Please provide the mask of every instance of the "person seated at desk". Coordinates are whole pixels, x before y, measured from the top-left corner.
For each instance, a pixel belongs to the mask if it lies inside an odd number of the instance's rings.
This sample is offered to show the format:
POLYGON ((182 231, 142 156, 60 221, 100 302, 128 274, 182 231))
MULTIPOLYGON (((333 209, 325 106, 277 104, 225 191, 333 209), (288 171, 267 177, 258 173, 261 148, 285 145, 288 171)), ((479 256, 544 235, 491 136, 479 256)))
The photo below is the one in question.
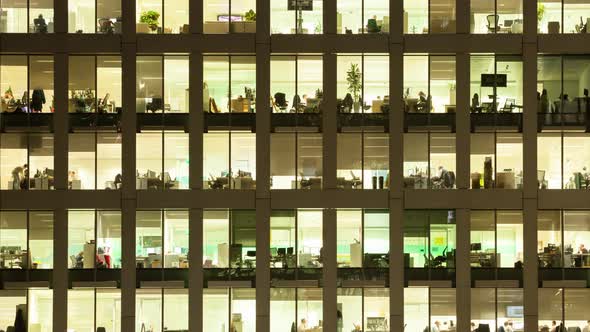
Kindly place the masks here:
POLYGON ((302 318, 300 323, 297 328, 297 332, 308 332, 309 330, 307 324, 307 322, 305 318, 302 318))
POLYGON ((580 244, 579 248, 578 249, 578 254, 584 254, 588 253, 588 249, 586 248, 585 248, 584 244, 580 244))
POLYGON ((589 321, 588 319, 587 324, 583 329, 582 332, 590 332, 590 320, 589 321))

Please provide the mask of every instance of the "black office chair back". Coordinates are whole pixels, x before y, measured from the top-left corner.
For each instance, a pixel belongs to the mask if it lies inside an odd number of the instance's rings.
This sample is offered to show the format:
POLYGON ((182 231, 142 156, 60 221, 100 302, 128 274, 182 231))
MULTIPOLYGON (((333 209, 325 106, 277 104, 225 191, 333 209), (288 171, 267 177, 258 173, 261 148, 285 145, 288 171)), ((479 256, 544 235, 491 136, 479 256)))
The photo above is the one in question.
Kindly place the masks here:
POLYGON ((487 15, 488 27, 487 25, 488 30, 493 31, 494 31, 497 29, 497 25, 499 20, 499 15, 493 14, 489 14, 491 15, 487 15))
POLYGON ((279 93, 281 92, 274 94, 275 103, 277 106, 282 107, 287 107, 286 96, 284 93, 279 93))

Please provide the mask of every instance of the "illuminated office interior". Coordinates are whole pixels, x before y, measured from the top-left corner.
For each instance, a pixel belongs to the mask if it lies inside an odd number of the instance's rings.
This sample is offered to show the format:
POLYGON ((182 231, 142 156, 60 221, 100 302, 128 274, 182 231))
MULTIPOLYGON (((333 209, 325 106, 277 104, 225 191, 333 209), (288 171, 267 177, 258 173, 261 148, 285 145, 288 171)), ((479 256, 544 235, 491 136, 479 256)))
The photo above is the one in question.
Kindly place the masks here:
POLYGON ((590 0, 99 0, 0 0, 0 331, 134 332, 324 332, 370 331, 375 332, 583 332, 589 329, 590 271, 590 0))

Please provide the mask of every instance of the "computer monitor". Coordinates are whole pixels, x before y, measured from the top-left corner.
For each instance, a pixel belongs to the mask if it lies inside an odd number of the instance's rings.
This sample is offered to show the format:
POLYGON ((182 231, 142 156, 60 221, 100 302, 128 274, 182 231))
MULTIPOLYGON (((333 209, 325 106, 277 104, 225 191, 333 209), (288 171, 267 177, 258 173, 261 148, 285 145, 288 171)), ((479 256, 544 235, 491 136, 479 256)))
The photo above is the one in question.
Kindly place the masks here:
POLYGON ((293 11, 291 10, 311 11, 313 10, 313 0, 288 0, 288 10, 293 11))
POLYGON ((256 251, 254 250, 249 250, 246 252, 246 256, 249 257, 256 257, 256 251))
POLYGON ((481 243, 472 243, 471 246, 471 251, 478 251, 482 250, 482 246, 481 243))
POLYGON ((270 248, 271 257, 272 256, 277 256, 278 252, 277 248, 274 247, 270 248))
POLYGON ((289 255, 293 255, 294 253, 294 248, 292 247, 288 247, 287 250, 287 254, 289 255))
POLYGON ((490 329, 489 324, 479 324, 478 328, 477 329, 478 332, 491 332, 490 329))
POLYGON ((277 251, 279 256, 283 256, 286 255, 286 248, 278 248, 278 250, 277 251))

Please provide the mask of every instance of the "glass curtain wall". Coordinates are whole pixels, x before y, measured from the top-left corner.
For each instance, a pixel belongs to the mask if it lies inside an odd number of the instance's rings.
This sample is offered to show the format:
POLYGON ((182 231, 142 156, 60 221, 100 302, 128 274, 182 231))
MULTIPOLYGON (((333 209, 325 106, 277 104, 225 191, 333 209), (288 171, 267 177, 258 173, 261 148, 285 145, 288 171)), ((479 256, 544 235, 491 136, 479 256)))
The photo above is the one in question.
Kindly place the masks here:
POLYGON ((235 331, 252 332, 256 331, 256 314, 255 310, 256 306, 255 289, 243 288, 205 288, 203 291, 203 302, 209 304, 203 307, 203 331, 235 331))
POLYGON ((502 33, 523 34, 523 5, 522 0, 470 0, 471 10, 471 17, 470 32, 478 34, 495 33, 502 33))
POLYGON ((343 189, 385 189, 389 188, 389 135, 380 133, 341 133, 337 134, 337 187, 343 189))
POLYGON ((116 332, 121 331, 121 293, 120 289, 96 288, 94 289, 69 289, 67 294, 68 306, 67 314, 68 318, 67 325, 69 331, 111 331, 116 332))
POLYGON ((389 7, 388 3, 374 0, 338 0, 337 5, 337 33, 342 34, 360 34, 367 33, 371 34, 380 33, 389 33, 389 7))
POLYGON ((54 0, 2 0, 1 3, 2 10, 0 12, 0 33, 54 33, 54 0))
POLYGON ((584 0, 537 0, 537 24, 539 33, 548 33, 553 34, 564 33, 568 34, 587 33, 587 23, 590 16, 590 1, 584 0))
POLYGON ((524 255, 523 252, 523 217, 521 211, 513 211, 471 210, 471 221, 470 242, 471 246, 470 255, 470 263, 472 267, 483 268, 522 268, 524 255))
POLYGON ((523 148, 522 135, 516 133, 512 134, 496 133, 475 133, 471 135, 471 170, 470 177, 471 189, 487 189, 491 188, 510 189, 521 189, 523 181, 523 148))
POLYGON ((280 0, 270 0, 270 14, 271 34, 323 34, 323 0, 290 1, 290 2, 280 0))
POLYGON ((485 331, 500 331, 502 326, 504 330, 520 331, 524 331, 524 319, 523 290, 518 288, 471 288, 471 313, 472 329, 475 328, 485 331))
POLYGON ((184 210, 163 210, 159 211, 137 211, 136 218, 136 259, 137 267, 145 269, 156 268, 179 268, 184 269, 188 268, 189 233, 188 228, 188 211, 184 210))
POLYGON ((43 112, 48 113, 54 111, 54 61, 53 56, 47 55, 36 55, 32 56, 20 55, 2 55, 0 58, 0 105, 2 112, 10 113, 14 112, 35 113, 43 112))
POLYGON ((68 0, 68 33, 87 33, 118 34, 122 33, 122 17, 121 0, 68 0))
POLYGON ((208 189, 225 189, 254 190, 256 187, 256 137, 255 133, 243 131, 211 131, 203 134, 203 188, 208 189))
POLYGON ((189 98, 189 61, 188 56, 180 55, 167 55, 163 56, 138 56, 136 62, 136 113, 188 113, 189 108, 188 104, 189 98))
POLYGON ((389 55, 373 54, 338 54, 337 59, 337 108, 339 113, 389 113, 389 71, 382 68, 389 68, 389 55))
POLYGON ((203 3, 203 30, 205 34, 241 33, 256 33, 256 2, 253 0, 205 0, 203 3))
POLYGON ((270 75, 271 79, 270 83, 272 102, 272 113, 320 113, 323 96, 323 59, 321 55, 271 55, 270 67, 271 73, 270 75))
POLYGON ((250 55, 205 55, 203 58, 203 111, 209 113, 256 113, 256 64, 255 57, 250 55))
POLYGON ((406 133, 404 136, 404 188, 415 189, 454 189, 456 180, 456 139, 455 134, 441 133, 406 133))
POLYGON ((256 258, 256 222, 255 211, 249 210, 204 210, 203 215, 203 268, 224 268, 241 269, 239 268, 251 269, 255 268, 256 258))
POLYGON ((405 112, 414 113, 455 113, 456 109, 456 60, 455 56, 445 55, 404 55, 404 69, 403 88, 404 108, 405 112))
POLYGON ((322 133, 304 133, 296 132, 294 133, 272 133, 270 139, 270 144, 271 166, 270 164, 271 186, 272 189, 322 189, 323 157, 322 133))
POLYGON ((189 163, 189 133, 173 131, 145 131, 136 134, 136 189, 141 190, 163 190, 188 189, 189 183, 188 173, 189 163))
POLYGON ((456 234, 456 228, 454 211, 436 210, 406 210, 404 214, 404 264, 406 268, 454 268, 455 264, 456 234))
POLYGON ((47 332, 51 332, 53 328, 53 289, 31 288, 29 289, 5 290, 0 290, 0 329, 8 331, 14 329, 16 317, 21 314, 25 323, 23 328, 29 331, 47 332))
POLYGON ((413 1, 408 1, 404 2, 403 24, 403 33, 408 34, 446 33, 455 33, 456 29, 456 6, 455 1, 447 0, 417 0, 413 1))
POLYGON ((49 190, 54 188, 53 138, 53 134, 25 134, 10 133, 10 134, 0 134, 0 188, 11 190, 49 190))
POLYGON ((0 211, 0 269, 53 269, 53 227, 54 220, 52 211, 0 211))
POLYGON ((188 289, 178 288, 144 288, 136 290, 135 327, 135 332, 150 331, 154 332, 175 331, 188 331, 188 319, 189 315, 188 308, 188 289))
POLYGON ((189 33, 189 0, 136 0, 136 33, 163 33, 168 34, 189 33))
POLYGON ((590 187, 590 154, 589 150, 590 144, 590 135, 583 133, 571 133, 564 132, 560 133, 538 133, 537 142, 538 167, 537 176, 540 189, 586 189, 590 187))
POLYGON ((404 317, 405 331, 411 332, 434 331, 438 330, 441 331, 456 329, 456 291, 452 288, 409 287, 404 289, 404 317))
POLYGON ((538 293, 539 303, 538 308, 539 320, 538 324, 541 331, 558 328, 569 331, 578 330, 582 330, 588 327, 588 321, 586 305, 590 299, 590 289, 586 288, 539 288, 538 293))
POLYGON ((472 55, 470 59, 470 93, 472 97, 471 102, 471 112, 478 113, 521 113, 523 110, 523 65, 521 56, 503 55, 472 55))
POLYGON ((588 253, 588 249, 590 241, 590 212, 586 211, 565 210, 561 211, 544 210, 538 212, 538 223, 537 227, 539 268, 590 268, 590 256, 588 253))
POLYGON ((69 56, 69 89, 68 112, 73 113, 120 113, 122 102, 122 77, 121 56, 69 56))

